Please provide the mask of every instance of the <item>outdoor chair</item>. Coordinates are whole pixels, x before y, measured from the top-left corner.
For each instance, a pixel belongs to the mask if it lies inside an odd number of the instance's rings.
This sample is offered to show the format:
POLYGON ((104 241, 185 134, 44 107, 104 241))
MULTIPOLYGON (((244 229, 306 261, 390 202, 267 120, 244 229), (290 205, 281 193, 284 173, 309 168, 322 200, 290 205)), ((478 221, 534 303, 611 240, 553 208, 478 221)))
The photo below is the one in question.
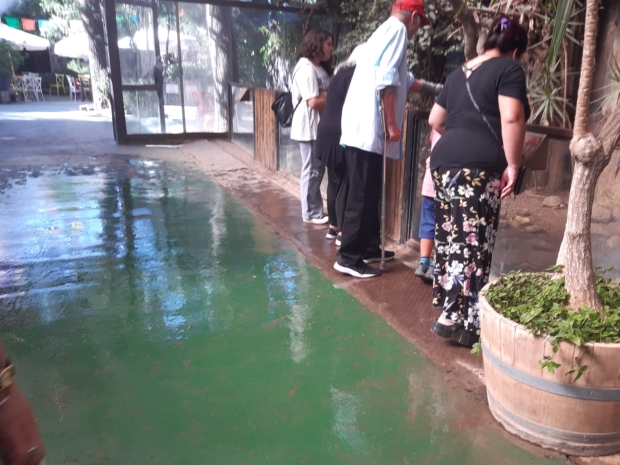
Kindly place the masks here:
POLYGON ((27 91, 25 85, 24 80, 22 76, 14 76, 11 80, 10 85, 18 100, 26 100, 27 96, 27 91))
POLYGON ((44 102, 44 100, 41 85, 42 78, 31 73, 23 76, 24 90, 30 101, 30 96, 32 93, 32 100, 36 99, 38 103, 40 100, 39 95, 44 102))
POLYGON ((35 92, 35 81, 34 77, 30 76, 29 74, 25 74, 22 79, 23 79, 23 83, 25 92, 25 96, 26 96, 28 101, 29 100, 34 100, 35 92), (30 94, 32 94, 33 98, 32 99, 30 98, 30 94))
POLYGON ((44 99, 44 95, 42 91, 42 78, 37 75, 38 76, 34 76, 34 94, 38 102, 39 100, 45 101, 44 99), (40 95, 40 100, 39 98, 40 95))
POLYGON ((59 91, 62 87, 63 91, 63 94, 66 95, 66 92, 64 84, 65 74, 60 74, 56 73, 55 75, 56 79, 56 83, 54 84, 50 84, 49 94, 51 95, 52 93, 52 88, 56 88, 57 94, 58 97, 59 95, 59 91))
POLYGON ((75 79, 73 76, 67 75, 67 80, 69 84, 70 90, 70 101, 73 100, 77 101, 77 94, 80 93, 81 95, 81 90, 77 88, 76 84, 75 79))
POLYGON ((80 90, 83 102, 85 99, 92 100, 92 95, 91 82, 90 75, 87 74, 83 75, 78 75, 79 87, 79 92, 80 90))

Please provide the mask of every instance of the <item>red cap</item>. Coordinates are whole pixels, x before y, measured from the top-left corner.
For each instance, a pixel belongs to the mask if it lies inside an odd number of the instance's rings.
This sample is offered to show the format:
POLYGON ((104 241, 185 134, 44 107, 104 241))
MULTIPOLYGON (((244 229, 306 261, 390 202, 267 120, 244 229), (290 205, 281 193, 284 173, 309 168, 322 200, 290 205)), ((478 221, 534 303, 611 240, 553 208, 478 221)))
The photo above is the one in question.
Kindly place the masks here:
POLYGON ((418 14, 421 18, 421 22, 422 26, 431 26, 430 21, 426 17, 424 13, 425 9, 423 0, 397 0, 393 2, 392 10, 401 10, 405 11, 414 12, 418 14))

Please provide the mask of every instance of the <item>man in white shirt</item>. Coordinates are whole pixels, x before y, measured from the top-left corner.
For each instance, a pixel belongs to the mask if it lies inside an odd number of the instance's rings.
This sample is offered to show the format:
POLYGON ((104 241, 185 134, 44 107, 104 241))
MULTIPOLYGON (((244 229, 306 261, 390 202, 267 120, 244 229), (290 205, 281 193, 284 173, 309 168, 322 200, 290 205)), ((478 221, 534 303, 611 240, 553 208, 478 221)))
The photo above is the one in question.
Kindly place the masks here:
MULTIPOLYGON (((360 278, 376 277, 379 272, 366 264, 381 261, 378 207, 381 193, 382 156, 385 142, 388 157, 399 160, 402 156, 401 136, 404 119, 407 91, 437 93, 438 86, 415 79, 412 74, 408 72, 406 58, 407 45, 420 27, 431 25, 424 15, 424 0, 398 0, 393 3, 391 17, 378 28, 368 41, 364 55, 358 62, 343 108, 341 145, 345 146, 349 184, 349 190, 338 259, 334 265, 335 270, 360 278), (383 107, 388 134, 384 133, 381 117, 381 103, 383 107)), ((394 252, 385 251, 385 260, 394 259, 394 252)))

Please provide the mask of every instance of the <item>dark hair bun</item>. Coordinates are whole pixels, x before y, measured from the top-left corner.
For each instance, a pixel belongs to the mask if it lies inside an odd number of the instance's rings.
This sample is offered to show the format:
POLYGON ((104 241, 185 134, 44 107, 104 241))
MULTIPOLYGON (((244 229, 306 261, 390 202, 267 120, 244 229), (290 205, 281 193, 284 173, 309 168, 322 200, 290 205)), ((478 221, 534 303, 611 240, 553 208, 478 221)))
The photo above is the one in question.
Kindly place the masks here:
POLYGON ((502 54, 508 53, 517 50, 517 56, 521 56, 526 51, 528 42, 527 33, 523 27, 518 22, 507 17, 501 17, 494 25, 484 47, 485 51, 498 48, 502 54))

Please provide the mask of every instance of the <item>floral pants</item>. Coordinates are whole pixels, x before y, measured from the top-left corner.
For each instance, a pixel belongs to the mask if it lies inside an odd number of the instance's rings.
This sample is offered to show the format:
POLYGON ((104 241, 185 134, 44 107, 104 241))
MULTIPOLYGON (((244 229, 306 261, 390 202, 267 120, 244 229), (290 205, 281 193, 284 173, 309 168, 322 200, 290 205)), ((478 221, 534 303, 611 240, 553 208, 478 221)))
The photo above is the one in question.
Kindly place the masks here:
POLYGON ((464 326, 466 330, 477 331, 480 325, 478 303, 478 294, 488 281, 500 212, 501 173, 490 173, 477 169, 440 169, 432 172, 435 186, 435 232, 436 260, 434 272, 433 297, 433 306, 442 308, 444 317, 464 326))

